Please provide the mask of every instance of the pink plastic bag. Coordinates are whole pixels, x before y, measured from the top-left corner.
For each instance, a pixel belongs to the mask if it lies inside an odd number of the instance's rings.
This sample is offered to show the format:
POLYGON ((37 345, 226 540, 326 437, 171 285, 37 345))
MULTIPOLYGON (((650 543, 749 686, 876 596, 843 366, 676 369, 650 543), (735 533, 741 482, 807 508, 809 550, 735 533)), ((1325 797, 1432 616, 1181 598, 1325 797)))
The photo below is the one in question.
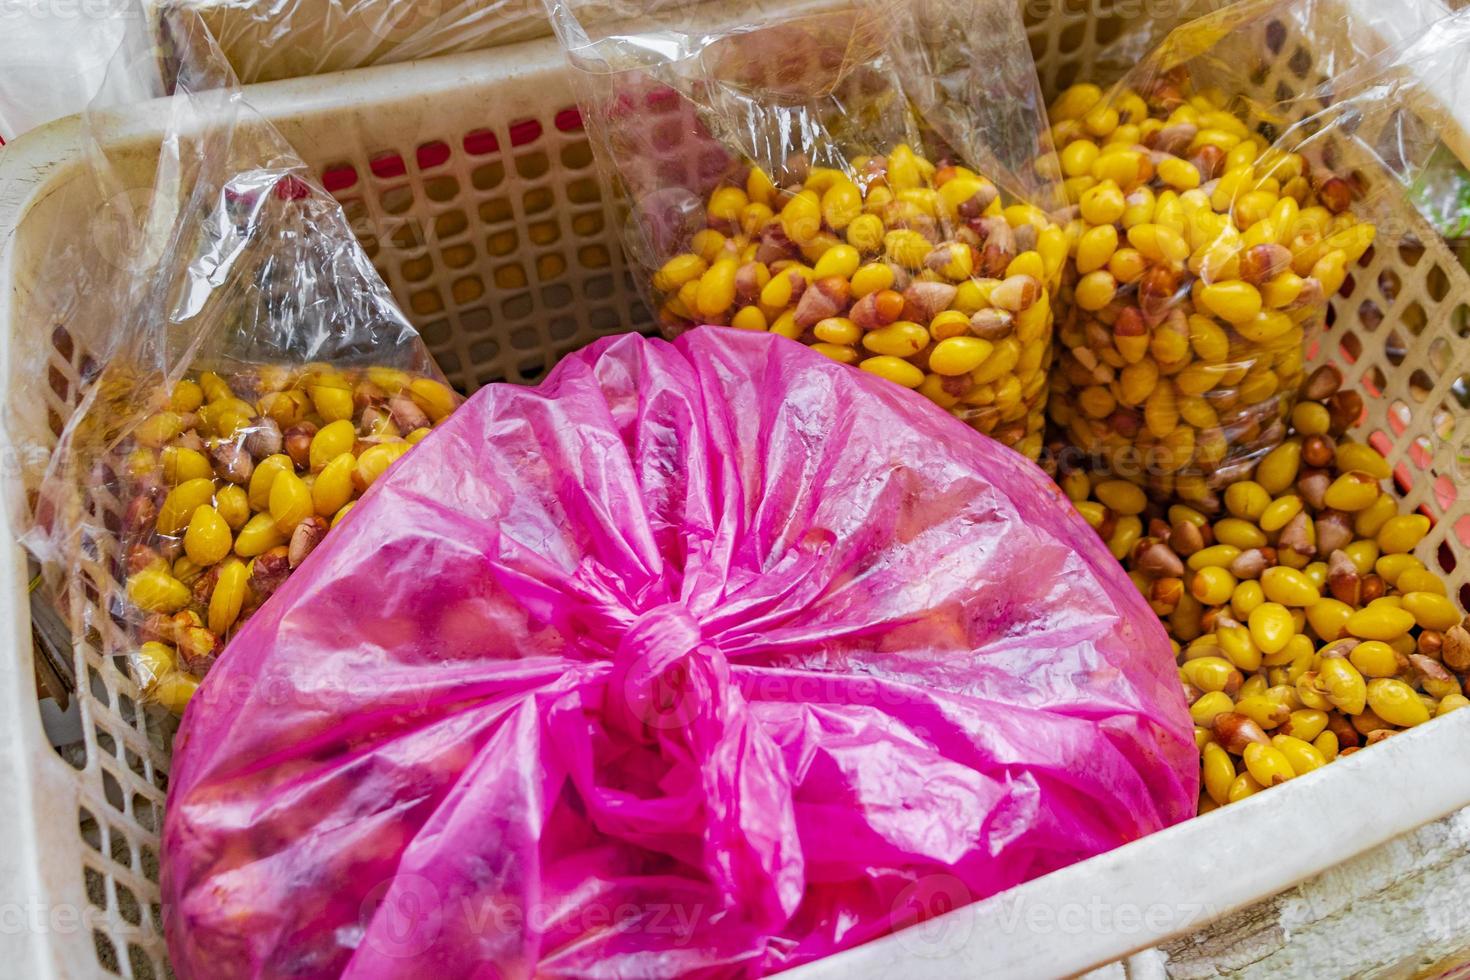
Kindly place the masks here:
POLYGON ((178 742, 164 834, 163 887, 172 960, 180 976, 434 977, 761 975, 853 946, 924 916, 937 888, 949 902, 974 900, 1190 817, 1196 804, 1197 757, 1172 655, 1162 627, 1099 540, 1037 467, 907 392, 775 336, 705 327, 669 343, 630 335, 604 341, 564 361, 539 389, 496 384, 481 391, 383 479, 237 637, 189 706, 178 742))

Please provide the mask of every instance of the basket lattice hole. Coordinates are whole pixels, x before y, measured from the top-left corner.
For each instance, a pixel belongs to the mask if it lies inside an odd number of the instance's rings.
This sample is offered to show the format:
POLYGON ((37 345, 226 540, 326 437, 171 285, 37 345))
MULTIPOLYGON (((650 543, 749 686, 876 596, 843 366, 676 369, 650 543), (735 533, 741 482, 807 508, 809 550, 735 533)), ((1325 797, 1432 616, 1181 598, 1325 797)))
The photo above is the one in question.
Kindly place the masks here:
POLYGON ((125 694, 118 694, 118 713, 126 723, 135 727, 141 727, 142 720, 131 697, 125 694))
POLYGON ((151 846, 143 845, 140 849, 140 863, 142 872, 148 880, 156 883, 159 879, 160 866, 158 856, 151 846))
POLYGON ((442 253, 445 264, 452 268, 465 268, 473 262, 476 256, 476 252, 473 246, 466 243, 445 248, 442 253))
POLYGON ((109 706, 111 702, 110 694, 103 680, 95 668, 88 666, 89 689, 93 698, 103 706, 109 706))
POLYGON ((1392 365, 1396 367, 1403 363, 1406 353, 1407 343, 1397 327, 1389 332, 1384 345, 1384 355, 1392 365))
POLYGON ((1351 275, 1346 275, 1342 284, 1336 294, 1336 295, 1345 299, 1351 297, 1356 288, 1357 282, 1356 278, 1351 275))
POLYGON ((1287 68, 1299 79, 1305 79, 1312 65, 1312 56, 1304 47, 1298 47, 1287 61, 1287 68))
POLYGON ((132 806, 133 814, 138 823, 150 832, 157 833, 160 829, 157 824, 157 817, 156 808, 152 801, 140 794, 134 793, 132 800, 132 806))
POLYGON ((1344 359, 1350 364, 1356 363, 1361 355, 1363 347, 1362 342, 1355 333, 1348 331, 1343 334, 1340 343, 1340 351, 1344 359))
POLYGON ((589 315, 589 322, 596 331, 610 331, 622 328, 622 322, 616 310, 608 307, 601 307, 591 311, 589 315))
POLYGON ((162 980, 152 961, 142 947, 134 943, 128 943, 128 959, 132 975, 135 980, 162 980))
POLYGON ((528 316, 533 312, 534 306, 531 296, 523 293, 504 299, 501 304, 501 311, 504 317, 509 320, 517 320, 528 316))
POLYGON ((511 333, 510 338, 511 346, 519 350, 533 350, 539 345, 539 338, 536 331, 530 328, 520 328, 511 333))
POLYGON ((551 220, 533 222, 529 224, 527 230, 528 236, 532 243, 539 245, 549 245, 560 239, 561 231, 558 221, 551 220))
POLYGON ((553 340, 558 341, 568 340, 575 336, 578 326, 575 318, 566 316, 558 316, 551 319, 548 324, 548 331, 553 340))
POLYGON ((491 256, 502 256, 510 254, 516 250, 519 242, 519 237, 515 229, 506 229, 491 234, 487 239, 487 250, 491 256))
POLYGON ((89 902, 98 909, 106 911, 107 907, 106 888, 106 880, 104 875, 91 867, 83 866, 84 886, 89 902))
POLYGON ((121 787, 116 777, 107 768, 103 766, 102 775, 105 800, 120 813, 125 812, 125 801, 121 787))
POLYGON ((1432 460, 1432 444, 1427 436, 1418 436, 1410 445, 1408 454, 1412 462, 1422 470, 1426 470, 1430 467, 1432 460))
POLYGON ((476 309, 464 311, 461 315, 461 326, 464 331, 471 333, 482 333, 490 329, 494 323, 488 308, 481 307, 476 309))
POLYGON ((569 202, 575 205, 586 205, 596 203, 601 200, 600 189, 596 180, 592 178, 583 178, 569 183, 566 188, 567 197, 569 202))
POLYGON ((541 292, 542 305, 549 309, 555 309, 567 306, 573 302, 574 294, 572 290, 568 285, 561 283, 554 283, 544 288, 541 292))
POLYGON ((130 889, 118 882, 114 881, 118 910, 123 919, 133 926, 141 925, 142 917, 141 908, 136 897, 130 889))
POLYGON ((1428 358, 1430 367, 1436 376, 1442 376, 1449 368, 1452 351, 1448 340, 1443 337, 1438 337, 1431 341, 1428 350, 1428 358))
POLYGON ((559 155, 564 168, 570 170, 584 169, 592 163, 592 154, 589 143, 585 140, 580 140, 564 147, 559 155))
POLYGON ((1384 317, 1381 309, 1372 299, 1362 301, 1358 309, 1358 319, 1363 328, 1369 332, 1375 331, 1383 321, 1384 317))
POLYGON ((611 255, 608 249, 599 243, 581 247, 578 251, 578 261, 584 267, 590 269, 599 269, 608 267, 611 262, 611 255))
POLYGON ((604 217, 600 211, 592 211, 576 215, 572 220, 572 229, 577 235, 586 236, 600 233, 604 227, 604 217))
POLYGON ((1428 321, 1427 315, 1422 305, 1416 301, 1409 304, 1401 313, 1400 318, 1402 322, 1414 336, 1421 335, 1428 321))
POLYGON ((1387 421, 1395 436, 1401 436, 1407 428, 1411 417, 1409 406, 1401 399, 1392 399, 1387 414, 1387 421))
POLYGON ((108 833, 109 855, 113 861, 122 866, 127 867, 132 867, 132 855, 128 840, 124 832, 114 825, 108 825, 108 833))
POLYGON ((116 975, 119 974, 117 953, 116 948, 111 939, 102 931, 94 929, 93 934, 95 951, 100 965, 107 971, 116 975))
POLYGON ((518 289, 525 288, 528 283, 528 279, 524 267, 517 263, 511 263, 497 267, 494 271, 494 280, 497 287, 503 289, 518 289))
POLYGON ((546 152, 538 151, 538 152, 516 156, 515 161, 516 171, 523 179, 532 180, 540 178, 550 171, 550 162, 546 152))
POLYGON ((444 303, 437 289, 422 289, 409 297, 409 305, 418 316, 427 316, 444 311, 444 303))
POLYGON ((1444 475, 1435 476, 1433 485, 1435 501, 1442 513, 1450 511, 1455 505, 1458 499, 1458 492, 1452 480, 1444 475))
POLYGON ((555 197, 551 189, 546 187, 529 189, 523 197, 523 206, 526 214, 535 214, 549 209, 555 204, 555 197))
POLYGON ((594 299, 605 299, 611 296, 614 290, 614 281, 612 277, 604 275, 592 277, 587 280, 584 288, 587 296, 594 299))
POLYGON ((451 331, 451 324, 446 320, 441 319, 424 324, 420 329, 421 336, 430 345, 444 344, 448 341, 451 331))
POLYGON ((1428 273, 1425 280, 1425 288, 1432 300, 1439 302, 1443 300, 1448 293, 1450 288, 1449 279, 1443 268, 1436 264, 1428 273))
POLYGON ((1363 378, 1363 385, 1369 395, 1373 397, 1381 397, 1387 385, 1387 380, 1381 367, 1374 364, 1363 378))
POLYGON ((404 261, 401 267, 404 279, 409 282, 421 282, 430 278, 434 269, 433 259, 429 256, 421 256, 404 261))
POLYGON ((98 747, 107 754, 115 757, 117 754, 117 742, 110 733, 100 728, 96 728, 95 731, 98 747))
POLYGON ((412 187, 405 185, 387 189, 382 193, 380 201, 383 210, 390 214, 404 214, 411 208, 414 200, 414 193, 412 187))
POLYGON ((94 815, 84 807, 80 807, 78 811, 78 824, 79 834, 87 845, 100 854, 102 850, 101 832, 100 827, 94 815))
POLYGON ((471 183, 474 188, 482 191, 494 189, 503 182, 505 175, 505 167, 501 161, 494 161, 471 170, 471 183))
POLYGON ((58 398, 64 401, 68 399, 70 387, 67 376, 53 363, 48 368, 48 379, 51 388, 58 398))
POLYGON ((524 382, 530 384, 540 380, 548 367, 543 358, 536 358, 521 363, 518 367, 518 371, 524 382))
POLYGON ((456 303, 460 305, 466 305, 480 298, 484 293, 484 287, 483 280, 478 276, 471 275, 455 280, 451 286, 451 293, 456 303))
POLYGON ((465 381, 459 376, 462 366, 459 356, 452 351, 439 351, 435 353, 437 361, 452 385, 461 390, 465 390, 465 381))
POLYGON ((425 182, 425 193, 430 200, 441 203, 452 201, 458 195, 460 187, 458 180, 451 176, 440 176, 425 182))
MULTIPOLYGON (((159 933, 163 933, 163 923, 161 905, 153 902, 150 906, 150 918, 155 932, 159 933)), ((157 880, 156 871, 153 880, 157 880)))
POLYGON ((1395 300, 1401 288, 1401 279, 1395 271, 1390 268, 1386 268, 1380 272, 1378 279, 1379 291, 1390 304, 1395 300))
POLYGON ((566 271, 566 260, 560 253, 549 253, 538 257, 536 261, 537 277, 542 282, 547 282, 557 279, 566 271))
POLYGON ((453 238, 465 232, 468 227, 468 218, 463 210, 452 210, 439 215, 434 220, 434 234, 436 239, 442 242, 453 238))
POLYGON ((1422 369, 1416 369, 1411 374, 1409 380, 1409 393, 1416 401, 1421 402, 1425 401, 1431 393, 1434 384, 1427 372, 1422 369))
POLYGON ((474 362, 481 363, 492 361, 498 357, 500 352, 500 346, 495 340, 485 339, 472 344, 469 349, 469 355, 474 362))

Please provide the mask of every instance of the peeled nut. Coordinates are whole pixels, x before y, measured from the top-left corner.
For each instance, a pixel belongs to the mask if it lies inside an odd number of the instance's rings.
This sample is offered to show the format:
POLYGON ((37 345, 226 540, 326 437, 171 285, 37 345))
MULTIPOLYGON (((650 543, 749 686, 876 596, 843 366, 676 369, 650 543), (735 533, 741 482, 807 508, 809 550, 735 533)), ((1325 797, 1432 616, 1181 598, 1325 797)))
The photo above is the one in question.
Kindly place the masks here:
POLYGON ((291 569, 296 569, 320 543, 328 531, 328 525, 324 519, 313 515, 300 522, 295 528, 291 536, 288 552, 288 562, 291 569))

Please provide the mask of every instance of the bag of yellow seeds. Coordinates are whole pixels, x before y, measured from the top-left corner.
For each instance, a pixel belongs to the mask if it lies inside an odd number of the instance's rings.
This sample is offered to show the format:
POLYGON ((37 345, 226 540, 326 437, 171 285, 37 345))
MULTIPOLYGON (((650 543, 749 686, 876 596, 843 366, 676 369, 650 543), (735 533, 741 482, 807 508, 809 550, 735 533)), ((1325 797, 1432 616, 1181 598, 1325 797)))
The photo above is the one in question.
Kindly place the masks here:
POLYGON ((702 323, 773 332, 916 390, 984 432, 1036 459, 1041 447, 1052 327, 1051 298, 1065 258, 1065 239, 1047 215, 1058 202, 1036 76, 1017 6, 1007 0, 864 0, 742 5, 646 0, 618 5, 620 17, 607 18, 602 0, 547 0, 554 24, 575 69, 579 98, 602 174, 630 208, 624 244, 662 330, 670 337, 702 323))
POLYGON ((1384 227, 1400 233, 1413 211, 1400 170, 1414 171, 1429 158, 1428 147, 1393 137, 1394 77, 1412 62, 1392 45, 1424 16, 1404 3, 1379 4, 1371 25, 1352 15, 1350 0, 1255 0, 1231 5, 1179 27, 1110 90, 1088 82, 1063 91, 1051 107, 1052 129, 1070 208, 1065 212, 1069 255, 1059 299, 1057 360, 1049 413, 1073 442, 1114 472, 1162 493, 1197 499, 1242 476, 1280 441, 1302 377, 1307 347, 1384 227), (1382 27, 1398 21, 1398 37, 1382 27))
MULTIPOLYGON (((137 114, 89 114, 80 135, 87 165, 56 193, 70 198, 61 213, 96 215, 79 228, 58 223, 50 260, 24 302, 45 304, 54 334, 12 337, 6 427, 22 467, 12 506, 24 543, 46 566, 55 602, 74 629, 77 678, 113 656, 132 660, 139 695, 179 712, 237 629, 307 557, 374 481, 453 410, 458 401, 359 245, 339 204, 319 186, 280 135, 248 109, 206 31, 178 35, 179 79, 173 97, 145 118, 167 120, 161 131, 140 139, 137 114)), ((163 66, 134 61, 117 69, 159 72, 163 66)))

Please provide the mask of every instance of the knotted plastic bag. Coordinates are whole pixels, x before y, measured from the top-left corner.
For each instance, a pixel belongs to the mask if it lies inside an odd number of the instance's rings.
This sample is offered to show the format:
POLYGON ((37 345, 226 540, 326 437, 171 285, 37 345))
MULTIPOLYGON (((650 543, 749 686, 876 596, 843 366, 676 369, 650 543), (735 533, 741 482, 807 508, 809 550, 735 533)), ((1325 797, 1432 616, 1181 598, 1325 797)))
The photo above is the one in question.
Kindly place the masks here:
POLYGON ((566 358, 540 387, 488 386, 389 471, 239 634, 189 706, 178 741, 164 831, 163 889, 172 962, 180 976, 759 976, 863 942, 919 918, 937 888, 950 901, 974 900, 1190 817, 1196 801, 1197 759, 1170 648, 1158 621, 1100 541, 1035 466, 905 391, 778 338, 706 327, 669 343, 628 334, 566 358))

